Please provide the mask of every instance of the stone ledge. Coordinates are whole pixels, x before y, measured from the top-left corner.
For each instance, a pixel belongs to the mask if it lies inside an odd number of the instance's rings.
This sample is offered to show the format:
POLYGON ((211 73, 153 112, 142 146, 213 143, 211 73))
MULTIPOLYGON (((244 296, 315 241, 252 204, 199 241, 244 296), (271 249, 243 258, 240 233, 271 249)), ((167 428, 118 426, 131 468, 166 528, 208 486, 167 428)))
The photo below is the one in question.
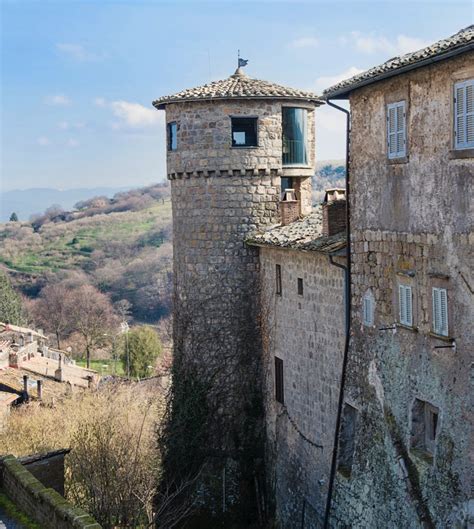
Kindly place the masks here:
POLYGON ((24 511, 34 520, 41 524, 48 523, 48 527, 55 529, 101 529, 100 525, 88 514, 80 508, 74 506, 53 489, 47 488, 38 480, 11 454, 0 459, 0 464, 3 489, 13 502, 20 504, 24 511))
POLYGON ((167 179, 170 180, 209 177, 242 177, 275 176, 282 176, 282 168, 255 167, 257 168, 219 169, 213 170, 211 169, 177 172, 167 174, 167 179))

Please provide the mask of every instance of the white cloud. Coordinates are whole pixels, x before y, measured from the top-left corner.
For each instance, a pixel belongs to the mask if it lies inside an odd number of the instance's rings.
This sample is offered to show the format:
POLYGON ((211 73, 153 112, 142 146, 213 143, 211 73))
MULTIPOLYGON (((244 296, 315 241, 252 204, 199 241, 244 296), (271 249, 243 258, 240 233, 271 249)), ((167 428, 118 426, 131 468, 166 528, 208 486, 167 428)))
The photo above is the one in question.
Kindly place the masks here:
POLYGON ((69 43, 56 43, 56 49, 64 55, 78 62, 94 62, 102 60, 106 58, 106 54, 102 53, 95 53, 88 50, 83 46, 79 44, 69 43))
POLYGON ((71 100, 66 96, 63 94, 57 94, 55 95, 45 96, 44 102, 49 105, 56 106, 67 106, 71 104, 71 100))
POLYGON ((301 37, 290 42, 289 47, 299 49, 304 48, 315 48, 319 46, 319 40, 315 37, 301 37))
POLYGON ((392 39, 374 33, 364 34, 354 30, 350 35, 341 37, 338 41, 344 46, 354 46, 357 51, 367 54, 382 53, 388 54, 393 56, 400 55, 418 50, 428 45, 428 43, 416 37, 411 37, 401 34, 392 39))
POLYGON ((138 103, 135 103, 121 100, 123 101, 112 101, 109 105, 113 113, 120 121, 119 125, 134 128, 139 128, 153 126, 163 123, 163 113, 151 108, 148 108, 138 103))
POLYGON ((85 128, 85 124, 81 122, 77 122, 73 123, 66 121, 62 121, 57 124, 57 125, 60 130, 69 130, 73 129, 77 130, 85 128))
POLYGON ((76 140, 72 138, 71 138, 67 140, 66 144, 67 146, 72 148, 77 147, 80 145, 79 141, 76 140))
POLYGON ((44 136, 40 136, 42 137, 38 137, 36 141, 38 145, 43 146, 47 146, 51 144, 51 143, 50 139, 44 136))
POLYGON ((317 93, 322 93, 323 90, 330 87, 335 84, 341 81, 352 77, 360 73, 364 70, 358 68, 354 66, 351 66, 345 71, 333 76, 323 76, 316 79, 314 88, 317 93))

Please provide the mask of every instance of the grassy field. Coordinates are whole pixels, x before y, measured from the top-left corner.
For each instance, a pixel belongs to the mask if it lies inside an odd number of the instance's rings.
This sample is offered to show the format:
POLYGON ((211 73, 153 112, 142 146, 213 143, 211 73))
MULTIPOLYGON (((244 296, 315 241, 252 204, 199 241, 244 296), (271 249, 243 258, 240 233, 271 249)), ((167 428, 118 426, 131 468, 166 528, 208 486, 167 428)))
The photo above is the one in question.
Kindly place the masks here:
MULTIPOLYGON (((90 368, 96 371, 102 375, 112 375, 125 376, 125 374, 122 363, 119 359, 115 362, 114 360, 110 359, 104 360, 91 360, 90 364, 90 368)), ((77 359, 76 364, 81 367, 86 367, 86 359, 78 360, 77 359)))
MULTIPOLYGON (((146 235, 171 223, 171 205, 169 200, 162 203, 157 203, 150 207, 140 211, 128 211, 116 213, 103 214, 68 222, 44 224, 39 233, 33 233, 32 228, 24 224, 15 226, 8 224, 0 225, 0 262, 12 270, 30 274, 42 274, 46 272, 55 272, 87 266, 95 250, 107 254, 109 250, 113 251, 118 241, 125 247, 130 244, 136 244, 142 237, 146 246, 146 235)), ((159 237, 155 237, 152 242, 159 244, 159 237)))

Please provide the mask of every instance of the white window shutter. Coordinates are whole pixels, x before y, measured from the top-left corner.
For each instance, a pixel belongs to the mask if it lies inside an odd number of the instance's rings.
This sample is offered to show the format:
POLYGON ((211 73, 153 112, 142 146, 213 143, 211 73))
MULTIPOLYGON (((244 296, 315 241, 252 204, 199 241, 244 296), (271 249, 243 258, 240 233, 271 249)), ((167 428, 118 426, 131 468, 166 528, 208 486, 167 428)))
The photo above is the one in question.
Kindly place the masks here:
POLYGON ((406 325, 411 326, 413 325, 412 302, 412 289, 410 286, 406 286, 405 288, 406 302, 406 325))
POLYGON ((397 158, 406 156, 406 108, 405 101, 401 101, 387 105, 387 152, 389 158, 397 158))
POLYGON ((405 154, 406 133, 405 118, 405 103, 401 102, 396 108, 397 135, 396 151, 398 156, 404 156, 405 154))
POLYGON ((405 322, 406 307, 405 298, 404 286, 403 285, 399 285, 399 319, 400 323, 404 324, 405 322))
POLYGON ((449 332, 448 325, 448 318, 447 295, 447 290, 442 288, 432 288, 433 308, 433 331, 437 334, 444 336, 448 336, 449 332))
POLYGON ((363 321, 364 325, 368 326, 372 326, 374 322, 374 301, 372 296, 370 292, 365 294, 363 301, 363 321))
POLYGON ((387 114, 387 133, 388 149, 388 153, 389 157, 393 157, 396 153, 396 140, 397 136, 396 123, 396 108, 393 106, 389 106, 387 114))
POLYGON ((454 121, 455 149, 474 148, 474 79, 454 84, 454 121))
POLYGON ((432 307, 433 327, 433 331, 438 334, 439 334, 440 311, 439 290, 438 288, 432 288, 432 307))

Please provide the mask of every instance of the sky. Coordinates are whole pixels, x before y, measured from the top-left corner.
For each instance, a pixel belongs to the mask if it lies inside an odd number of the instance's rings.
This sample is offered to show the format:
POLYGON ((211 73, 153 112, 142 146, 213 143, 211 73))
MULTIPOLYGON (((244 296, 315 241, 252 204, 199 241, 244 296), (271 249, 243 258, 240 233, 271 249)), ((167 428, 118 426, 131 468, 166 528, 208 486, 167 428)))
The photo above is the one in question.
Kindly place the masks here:
MULTIPOLYGON (((249 62, 246 71, 249 76, 297 88, 319 92, 334 83, 402 53, 412 51, 456 32, 474 22, 474 1, 439 0, 305 1, 179 1, 172 2, 129 0, 1 0, 1 182, 3 190, 39 187, 68 188, 107 186, 139 186, 161 181, 165 178, 164 112, 155 110, 150 103, 158 97, 227 77, 235 71, 238 48, 249 62)), ((341 159, 344 155, 344 119, 337 111, 326 107, 317 110, 317 160, 341 159)))

